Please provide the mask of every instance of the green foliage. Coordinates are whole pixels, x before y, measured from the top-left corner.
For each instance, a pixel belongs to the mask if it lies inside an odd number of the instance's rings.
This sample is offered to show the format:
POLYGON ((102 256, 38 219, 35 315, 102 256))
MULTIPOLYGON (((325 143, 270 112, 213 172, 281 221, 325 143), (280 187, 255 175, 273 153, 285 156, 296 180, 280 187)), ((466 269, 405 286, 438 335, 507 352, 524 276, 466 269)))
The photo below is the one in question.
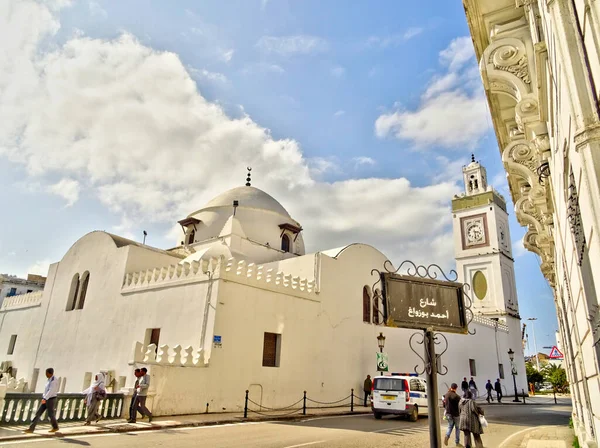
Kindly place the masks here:
POLYGON ((568 386, 569 386, 565 370, 561 367, 556 365, 550 364, 543 369, 543 375, 546 381, 550 383, 557 392, 563 393, 568 391, 568 386))
POLYGON ((526 366, 526 374, 528 383, 533 383, 535 384, 540 383, 544 381, 544 375, 536 369, 532 363, 527 361, 526 366))
POLYGON ((575 448, 580 448, 579 441, 578 443, 578 439, 579 438, 575 437, 574 438, 572 445, 575 448))

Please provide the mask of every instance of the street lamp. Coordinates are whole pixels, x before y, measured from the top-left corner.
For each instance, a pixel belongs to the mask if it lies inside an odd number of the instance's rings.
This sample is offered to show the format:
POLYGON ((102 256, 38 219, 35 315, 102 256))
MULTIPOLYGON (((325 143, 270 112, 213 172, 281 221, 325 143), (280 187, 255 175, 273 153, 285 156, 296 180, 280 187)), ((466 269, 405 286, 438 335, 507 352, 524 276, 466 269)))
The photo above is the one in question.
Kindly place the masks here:
MULTIPOLYGON (((377 336, 377 340, 380 351, 381 354, 385 345, 385 341, 386 337, 380 332, 379 336, 377 336)), ((380 371, 380 374, 383 375, 383 371, 380 371)))
POLYGON ((532 323, 538 319, 536 318, 528 318, 527 320, 532 322, 531 326, 532 330, 533 337, 534 341, 534 347, 536 359, 536 363, 538 372, 540 371, 539 357, 537 347, 535 335, 534 324, 532 323))
POLYGON ((508 353, 508 354, 511 364, 511 371, 513 379, 515 397, 513 401, 514 402, 520 402, 517 391, 516 380, 516 376, 515 378, 516 373, 516 369, 513 362, 514 360, 514 352, 510 347, 508 353))

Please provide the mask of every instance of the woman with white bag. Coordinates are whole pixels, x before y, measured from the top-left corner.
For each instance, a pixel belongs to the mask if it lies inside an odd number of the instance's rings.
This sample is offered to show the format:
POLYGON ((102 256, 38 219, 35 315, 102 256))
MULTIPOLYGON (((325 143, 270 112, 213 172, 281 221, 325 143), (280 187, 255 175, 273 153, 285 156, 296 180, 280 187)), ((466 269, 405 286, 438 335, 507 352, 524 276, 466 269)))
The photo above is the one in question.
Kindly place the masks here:
POLYGON ((480 435, 483 434, 483 427, 487 426, 487 422, 485 419, 483 410, 473 399, 472 392, 466 391, 459 404, 460 415, 459 424, 459 428, 464 434, 465 448, 471 448, 471 434, 473 434, 476 448, 483 448, 483 443, 480 435))
POLYGON ((90 425, 92 420, 99 421, 102 417, 98 411, 101 401, 105 399, 107 394, 106 393, 105 378, 103 373, 98 373, 90 387, 83 392, 86 396, 87 416, 85 425, 90 425))

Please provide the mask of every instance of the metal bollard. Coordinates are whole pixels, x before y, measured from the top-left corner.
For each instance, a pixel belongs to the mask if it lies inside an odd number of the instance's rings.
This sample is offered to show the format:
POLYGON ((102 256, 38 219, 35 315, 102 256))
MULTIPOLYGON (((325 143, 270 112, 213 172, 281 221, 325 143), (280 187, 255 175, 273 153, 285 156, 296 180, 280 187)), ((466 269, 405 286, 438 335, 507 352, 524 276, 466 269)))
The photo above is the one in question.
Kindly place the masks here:
POLYGON ((557 404, 556 392, 555 388, 553 391, 554 399, 554 403, 557 404))
POLYGON ((245 399, 244 414, 244 418, 247 418, 248 404, 249 396, 248 398, 249 392, 247 389, 245 392, 245 399))
POLYGON ((303 394, 303 415, 306 415, 306 399, 307 401, 306 395, 306 391, 304 391, 303 394))
POLYGON ((354 389, 351 389, 351 412, 354 412, 354 389))
POLYGON ((524 391, 524 389, 522 389, 523 400, 523 404, 527 404, 525 402, 526 395, 524 391))

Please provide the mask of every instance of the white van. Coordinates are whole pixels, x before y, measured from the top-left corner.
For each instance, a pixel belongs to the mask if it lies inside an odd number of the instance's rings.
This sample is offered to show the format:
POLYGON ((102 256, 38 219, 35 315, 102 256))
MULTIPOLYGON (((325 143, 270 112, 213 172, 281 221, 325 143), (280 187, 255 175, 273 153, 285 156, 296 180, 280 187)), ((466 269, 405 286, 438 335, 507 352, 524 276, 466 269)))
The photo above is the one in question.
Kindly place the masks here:
POLYGON ((417 421, 419 415, 428 415, 427 398, 427 388, 426 381, 415 374, 393 374, 385 376, 377 376, 373 378, 372 400, 371 405, 375 418, 380 419, 384 414, 406 415, 413 422, 417 421))

